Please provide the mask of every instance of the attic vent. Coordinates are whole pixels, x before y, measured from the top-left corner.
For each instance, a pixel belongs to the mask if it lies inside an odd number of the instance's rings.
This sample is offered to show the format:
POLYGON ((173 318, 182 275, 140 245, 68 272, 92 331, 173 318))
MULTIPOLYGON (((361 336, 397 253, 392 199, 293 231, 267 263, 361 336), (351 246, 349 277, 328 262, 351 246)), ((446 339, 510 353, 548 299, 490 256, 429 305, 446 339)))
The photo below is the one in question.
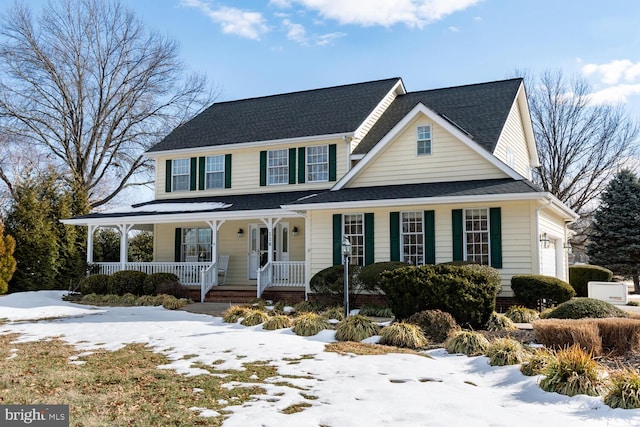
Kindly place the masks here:
POLYGON ((470 138, 473 139, 473 135, 468 132, 463 128, 459 125, 453 120, 444 114, 440 114, 440 116, 447 120, 459 130, 464 133, 470 138))

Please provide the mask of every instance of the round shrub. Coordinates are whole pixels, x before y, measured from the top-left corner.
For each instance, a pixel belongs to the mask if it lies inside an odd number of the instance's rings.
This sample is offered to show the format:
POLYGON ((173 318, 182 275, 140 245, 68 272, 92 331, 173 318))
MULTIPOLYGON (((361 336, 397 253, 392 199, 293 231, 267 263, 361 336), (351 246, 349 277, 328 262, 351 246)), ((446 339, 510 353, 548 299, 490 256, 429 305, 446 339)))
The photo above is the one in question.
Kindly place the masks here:
POLYGON ((633 409, 640 408, 640 373, 635 369, 625 369, 611 375, 611 386, 608 392, 604 398, 604 403, 612 408, 633 409))
POLYGON ((150 274, 145 278, 143 286, 144 295, 149 295, 164 294, 178 296, 172 292, 175 287, 179 287, 180 285, 179 277, 172 273, 166 273, 159 272, 150 274))
POLYGON ((561 304, 546 314, 546 319, 556 318, 561 319, 603 318, 616 317, 628 317, 628 313, 605 301, 588 298, 576 298, 561 304))
POLYGON ((476 356, 483 355, 489 346, 489 342, 481 333, 470 331, 458 331, 450 335, 445 342, 444 346, 448 353, 452 354, 455 353, 460 353, 469 356, 476 356))
POLYGON ((224 323, 236 323, 240 318, 244 318, 247 313, 250 309, 249 307, 241 306, 232 306, 225 310, 222 314, 222 318, 224 323))
POLYGON ((291 318, 288 316, 280 314, 275 315, 270 317, 267 321, 263 323, 263 329, 268 330, 274 330, 287 328, 291 327, 293 322, 291 318))
POLYGON ((613 277, 613 272, 606 268, 593 265, 575 265, 569 267, 569 282, 574 289, 578 297, 588 297, 588 281, 610 282, 613 277))
POLYGON ((143 288, 145 279, 147 275, 144 272, 132 270, 123 270, 115 273, 110 276, 108 282, 108 294, 124 295, 126 293, 131 293, 138 296, 143 294, 143 288))
POLYGON ((557 305, 569 300, 575 296, 575 292, 572 286, 568 283, 554 277, 538 275, 517 275, 512 277, 511 282, 511 287, 517 300, 523 305, 531 309, 542 307, 557 305))
POLYGON ((354 315, 341 322, 336 329, 336 339, 339 341, 352 341, 359 342, 365 339, 378 334, 380 328, 374 322, 362 315, 354 315))
POLYGON ((428 344, 428 340, 420 328, 416 325, 404 322, 398 322, 384 327, 380 332, 381 337, 379 343, 383 345, 387 345, 399 347, 404 347, 414 349, 419 349, 424 347, 428 344))
POLYGON ((428 338, 432 341, 438 343, 444 342, 450 333, 460 328, 451 314, 435 309, 437 310, 424 310, 413 315, 408 318, 407 322, 419 326, 428 338))
POLYGON ((502 314, 496 313, 498 312, 493 312, 489 318, 485 327, 489 331, 513 331, 517 329, 513 322, 509 318, 502 314))
POLYGON ((322 316, 316 313, 307 312, 300 315, 294 319, 292 331, 296 334, 302 336, 312 336, 317 334, 321 331, 331 327, 327 320, 322 316))
POLYGON ((530 323, 535 320, 539 319, 539 313, 535 310, 531 309, 521 306, 511 306, 504 315, 513 321, 511 322, 518 323, 530 323))
POLYGON ((250 309, 247 310, 241 323, 244 326, 255 326, 264 323, 269 319, 269 315, 263 311, 259 309, 250 309))
POLYGON ((592 358, 591 354, 587 353, 575 344, 574 346, 558 351, 548 364, 544 371, 545 378, 541 379, 540 386, 543 390, 550 392, 556 392, 563 395, 572 396, 583 394, 591 396, 598 396, 602 388, 602 384, 600 374, 600 368, 596 361, 592 358))
POLYGON ((90 276, 84 277, 80 282, 80 291, 83 295, 94 294, 106 294, 108 291, 108 286, 109 276, 105 274, 96 274, 90 276))
POLYGON ((406 267, 408 264, 398 261, 391 261, 387 262, 378 262, 362 267, 359 277, 365 290, 372 291, 376 291, 380 289, 380 284, 381 274, 385 271, 391 271, 397 268, 406 267))
POLYGON ((486 350, 485 354, 489 359, 489 364, 492 366, 503 366, 519 364, 525 361, 529 356, 529 354, 523 345, 518 341, 511 338, 497 338, 490 343, 486 350))

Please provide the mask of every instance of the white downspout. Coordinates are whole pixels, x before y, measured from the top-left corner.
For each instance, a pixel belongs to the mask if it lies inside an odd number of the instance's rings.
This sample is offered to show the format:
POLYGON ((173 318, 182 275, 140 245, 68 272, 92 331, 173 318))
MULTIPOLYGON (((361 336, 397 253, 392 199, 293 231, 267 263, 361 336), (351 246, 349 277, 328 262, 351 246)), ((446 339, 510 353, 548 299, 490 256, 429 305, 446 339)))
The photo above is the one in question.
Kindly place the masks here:
POLYGON ((541 256, 540 233, 540 211, 552 205, 552 200, 549 199, 545 205, 537 207, 536 210, 536 232, 535 236, 537 260, 536 270, 536 274, 541 274, 541 256))

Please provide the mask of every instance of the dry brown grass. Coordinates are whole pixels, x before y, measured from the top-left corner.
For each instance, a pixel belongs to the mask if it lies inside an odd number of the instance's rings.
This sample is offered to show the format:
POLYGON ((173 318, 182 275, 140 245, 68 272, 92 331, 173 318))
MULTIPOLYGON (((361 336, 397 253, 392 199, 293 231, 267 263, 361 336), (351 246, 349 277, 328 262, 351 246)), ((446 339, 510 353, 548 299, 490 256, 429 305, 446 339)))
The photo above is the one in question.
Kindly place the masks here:
POLYGON ((343 354, 370 355, 382 355, 392 353, 412 354, 430 358, 432 358, 425 353, 421 353, 411 349, 375 344, 345 341, 345 342, 330 343, 325 345, 325 351, 343 354))
POLYGON ((603 348, 612 352, 617 355, 623 355, 628 352, 636 351, 640 350, 640 319, 618 318, 610 318, 606 319, 600 319, 596 320, 600 336, 601 336, 603 348))

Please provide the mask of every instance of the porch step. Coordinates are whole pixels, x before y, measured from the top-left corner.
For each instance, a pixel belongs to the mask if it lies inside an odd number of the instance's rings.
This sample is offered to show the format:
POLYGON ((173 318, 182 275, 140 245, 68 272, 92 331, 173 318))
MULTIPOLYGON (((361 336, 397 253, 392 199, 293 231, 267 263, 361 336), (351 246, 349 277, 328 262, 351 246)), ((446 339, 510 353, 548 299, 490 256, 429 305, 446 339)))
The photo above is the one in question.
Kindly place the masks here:
MULTIPOLYGON (((244 303, 248 303, 256 298, 256 290, 255 286, 242 286, 226 285, 212 288, 205 296, 205 302, 244 303)), ((278 287, 273 287, 266 290, 261 298, 276 301, 283 301, 294 304, 305 300, 305 293, 304 288, 278 287)), ((200 301, 200 291, 193 289, 189 291, 190 293, 190 298, 195 301, 200 301)))

